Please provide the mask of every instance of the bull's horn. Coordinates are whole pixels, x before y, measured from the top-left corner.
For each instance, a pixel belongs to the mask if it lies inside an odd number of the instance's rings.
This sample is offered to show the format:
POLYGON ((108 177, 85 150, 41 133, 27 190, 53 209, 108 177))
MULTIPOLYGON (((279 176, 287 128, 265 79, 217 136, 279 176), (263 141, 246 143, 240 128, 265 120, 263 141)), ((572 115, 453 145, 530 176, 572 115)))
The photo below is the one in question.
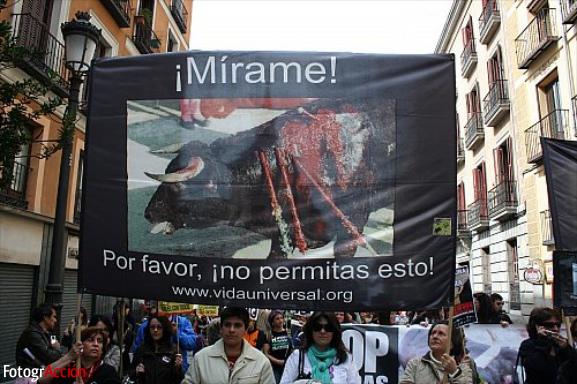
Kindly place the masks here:
POLYGON ((201 157, 193 157, 189 162, 188 166, 176 172, 165 174, 155 174, 144 172, 150 178, 161 182, 170 183, 174 183, 186 181, 191 179, 197 176, 204 168, 204 163, 201 157))
POLYGON ((157 154, 176 153, 180 151, 184 145, 183 143, 175 143, 177 144, 172 144, 155 150, 151 150, 150 153, 157 154))

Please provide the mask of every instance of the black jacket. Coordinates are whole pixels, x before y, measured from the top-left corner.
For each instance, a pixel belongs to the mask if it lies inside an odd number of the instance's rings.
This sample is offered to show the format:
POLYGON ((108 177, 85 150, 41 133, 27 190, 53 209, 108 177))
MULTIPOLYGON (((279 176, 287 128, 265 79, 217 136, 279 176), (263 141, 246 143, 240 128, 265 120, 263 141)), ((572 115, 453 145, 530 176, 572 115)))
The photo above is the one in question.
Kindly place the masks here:
POLYGON ((521 361, 526 373, 526 377, 525 384, 555 384, 559 367, 565 362, 574 358, 575 351, 569 346, 562 349, 553 341, 543 337, 539 337, 535 339, 527 339, 522 342, 519 349, 519 353, 521 361), (550 351, 552 346, 555 351, 555 356, 551 356, 550 351))
POLYGON ((556 384, 577 384, 577 356, 575 356, 568 361, 567 361, 560 366, 558 373, 556 384))
POLYGON ((60 351, 52 347, 50 339, 50 334, 46 332, 37 324, 33 324, 24 330, 19 339, 16 348, 16 359, 17 365, 23 368, 40 368, 41 364, 45 366, 59 359, 62 355, 60 351), (31 359, 28 355, 23 352, 26 347, 29 350, 35 358, 35 360, 31 359))
POLYGON ((182 368, 175 365, 175 358, 176 352, 174 346, 161 346, 156 352, 153 347, 143 343, 136 351, 133 358, 132 372, 131 376, 135 377, 137 384, 179 384, 185 376, 182 368), (141 363, 145 366, 145 374, 135 374, 136 366, 141 363))

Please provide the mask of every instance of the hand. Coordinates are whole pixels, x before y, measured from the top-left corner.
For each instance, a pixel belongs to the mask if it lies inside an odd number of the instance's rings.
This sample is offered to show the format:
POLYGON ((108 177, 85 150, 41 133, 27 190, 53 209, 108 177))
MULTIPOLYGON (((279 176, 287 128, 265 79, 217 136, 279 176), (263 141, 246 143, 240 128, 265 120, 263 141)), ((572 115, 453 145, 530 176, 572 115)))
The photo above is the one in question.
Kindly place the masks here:
POLYGON ((78 341, 71 347, 68 353, 69 357, 73 360, 80 356, 83 350, 83 346, 82 342, 78 341))
POLYGON ((59 350, 61 349, 60 343, 56 340, 52 342, 51 343, 52 348, 59 350))
POLYGON ((181 354, 176 354, 175 357, 175 365, 178 367, 182 366, 183 359, 181 354))
POLYGON ((557 333, 552 333, 548 335, 550 335, 551 339, 555 341, 559 347, 563 349, 564 348, 568 346, 568 340, 559 334, 557 333))
POLYGON ((136 373, 139 374, 145 373, 145 368, 143 364, 141 363, 137 365, 136 369, 136 373))
POLYGON ((509 326, 509 323, 506 321, 501 321, 500 323, 501 327, 505 328, 509 326))
POLYGON ((538 334, 544 337, 547 337, 546 328, 544 326, 538 325, 537 325, 536 329, 538 334))
POLYGON ((442 355, 441 360, 442 365, 445 371, 449 373, 449 374, 453 374, 457 371, 458 367, 456 362, 454 358, 446 353, 442 355))

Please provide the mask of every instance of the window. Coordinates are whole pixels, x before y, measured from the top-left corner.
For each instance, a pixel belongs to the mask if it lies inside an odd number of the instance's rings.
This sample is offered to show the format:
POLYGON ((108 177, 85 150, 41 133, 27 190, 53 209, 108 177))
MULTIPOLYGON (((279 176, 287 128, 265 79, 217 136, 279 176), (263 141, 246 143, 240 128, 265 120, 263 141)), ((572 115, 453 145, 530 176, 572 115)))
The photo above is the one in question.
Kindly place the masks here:
POLYGON ((481 256, 483 283, 483 291, 488 294, 491 294, 492 290, 491 273, 491 268, 490 251, 489 247, 481 248, 481 256))
POLYGON ((472 44, 473 36, 473 26, 472 17, 469 17, 469 20, 466 25, 463 29, 462 33, 463 37, 463 43, 465 47, 466 47, 471 44, 472 44))
POLYGON ((503 182, 514 181, 513 172, 512 147, 511 138, 507 138, 499 147, 494 150, 495 183, 500 184, 503 182))
POLYGON ((490 89, 493 84, 500 82, 504 79, 504 71, 502 61, 502 56, 500 46, 495 53, 487 62, 488 80, 490 89))
POLYGON ((542 117, 546 116, 555 111, 561 109, 561 99, 560 94, 559 83, 556 71, 547 77, 538 87, 538 91, 539 111, 542 117))
MULTIPOLYGON (((26 190, 30 157, 30 144, 28 143, 22 145, 19 152, 15 157, 12 169, 12 179, 10 184, 0 191, 0 202, 15 206, 22 208, 27 208, 26 195, 26 190)), ((30 135, 33 127, 27 128, 29 136, 30 135)), ((2 168, 0 165, 0 173, 2 172, 2 168)))
POLYGON ((167 52, 175 52, 179 50, 179 46, 178 42, 176 38, 173 34, 172 31, 169 30, 167 44, 167 52))
POLYGON ((481 112, 481 108, 479 95, 478 88, 478 84, 476 84, 469 94, 466 95, 466 106, 469 119, 474 115, 481 112))
POLYGON ((473 169, 473 177, 474 197, 474 201, 482 201, 486 202, 487 200, 486 172, 485 164, 483 161, 479 166, 473 169))
POLYGON ((518 261, 517 246, 517 239, 511 239, 506 242, 507 250, 508 267, 508 271, 510 294, 510 309, 516 310, 520 310, 521 308, 520 286, 519 279, 518 261))

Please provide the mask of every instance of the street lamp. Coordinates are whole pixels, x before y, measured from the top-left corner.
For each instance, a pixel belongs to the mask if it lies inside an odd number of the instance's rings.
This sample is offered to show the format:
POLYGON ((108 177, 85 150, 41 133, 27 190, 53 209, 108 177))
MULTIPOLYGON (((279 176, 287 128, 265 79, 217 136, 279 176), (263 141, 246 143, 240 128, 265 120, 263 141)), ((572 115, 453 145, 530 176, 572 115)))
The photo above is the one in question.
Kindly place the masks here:
POLYGON ((101 31, 89 22, 91 16, 86 12, 79 12, 75 14, 77 19, 62 24, 61 30, 65 40, 65 65, 70 71, 70 85, 68 103, 62 122, 62 134, 60 142, 62 152, 61 157, 56 208, 53 232, 50 264, 48 280, 45 289, 45 302, 56 305, 59 316, 62 305, 63 283, 68 235, 65 229, 71 156, 79 98, 80 88, 89 69, 97 47, 101 31))

